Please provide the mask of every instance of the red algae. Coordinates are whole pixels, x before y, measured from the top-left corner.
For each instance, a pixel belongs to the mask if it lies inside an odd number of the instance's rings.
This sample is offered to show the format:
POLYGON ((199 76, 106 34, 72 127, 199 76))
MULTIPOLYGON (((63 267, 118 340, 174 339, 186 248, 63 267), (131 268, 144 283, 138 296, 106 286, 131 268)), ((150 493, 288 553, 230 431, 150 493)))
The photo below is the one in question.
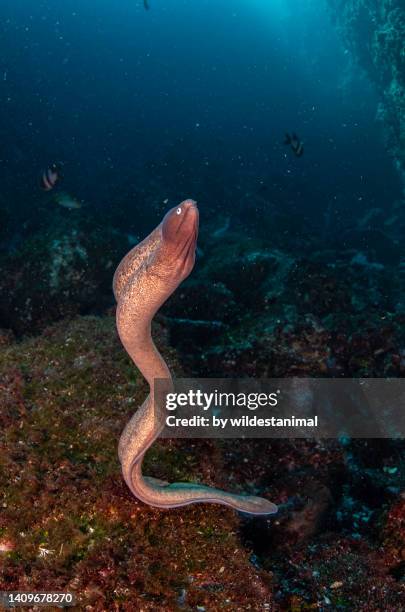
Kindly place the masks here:
MULTIPOLYGON (((272 611, 324 609, 398 612, 404 602, 405 514, 403 499, 395 490, 404 490, 398 442, 386 441, 376 466, 371 444, 355 440, 348 449, 336 440, 197 440, 159 440, 145 456, 145 467, 155 478, 205 482, 211 485, 268 494, 280 504, 280 513, 272 519, 246 519, 222 506, 193 506, 166 511, 151 508, 134 499, 123 482, 117 455, 117 443, 122 427, 148 390, 119 343, 112 315, 103 318, 83 317, 50 326, 38 337, 3 345, 0 350, 1 445, 0 450, 0 586, 2 590, 61 590, 76 593, 80 610, 264 610, 272 611)), ((352 353, 365 360, 376 359, 371 349, 391 345, 390 333, 338 337, 310 325, 302 335, 295 330, 275 332, 284 372, 294 371, 298 363, 307 374, 327 359, 326 344, 341 348, 339 360, 352 353)), ((180 376, 184 370, 176 352, 168 346, 167 331, 161 322, 153 330, 158 345, 173 370, 180 376)), ((260 370, 266 365, 260 352, 254 366, 260 370)), ((239 356, 248 364, 249 351, 239 356)))
MULTIPOLYGON (((0 400, 3 407, 0 458, 0 505, 0 539, 3 544, 0 584, 2 590, 59 590, 75 592, 81 609, 174 610, 182 606, 215 610, 227 606, 230 610, 257 609, 272 601, 270 573, 260 571, 249 561, 250 551, 242 543, 238 534, 240 519, 235 513, 222 507, 193 507, 170 511, 155 510, 133 499, 122 479, 117 454, 117 441, 124 422, 145 395, 145 386, 119 344, 113 318, 82 317, 47 328, 41 336, 4 347, 0 352, 0 400)), ((167 441, 155 443, 146 458, 147 467, 155 476, 196 481, 202 476, 217 486, 221 452, 212 452, 211 442, 167 441)), ((181 371, 174 351, 168 348, 164 329, 157 324, 154 331, 157 343, 176 372, 181 371)))

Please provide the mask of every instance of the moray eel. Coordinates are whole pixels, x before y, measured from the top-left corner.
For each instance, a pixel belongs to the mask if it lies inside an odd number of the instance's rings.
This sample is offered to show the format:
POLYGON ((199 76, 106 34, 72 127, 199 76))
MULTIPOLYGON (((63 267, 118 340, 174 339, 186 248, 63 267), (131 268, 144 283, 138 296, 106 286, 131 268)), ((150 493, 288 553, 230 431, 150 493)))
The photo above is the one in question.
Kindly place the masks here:
POLYGON ((168 366, 154 345, 151 335, 151 323, 155 314, 161 306, 190 273, 194 267, 199 217, 197 206, 193 200, 187 200, 170 210, 152 233, 130 251, 120 263, 114 275, 113 288, 117 304, 116 316, 118 333, 124 347, 133 361, 149 384, 151 392, 123 430, 119 443, 118 452, 124 479, 134 496, 149 505, 161 508, 172 508, 195 503, 210 503, 223 504, 242 512, 258 515, 274 514, 278 507, 264 498, 234 494, 202 485, 187 483, 168 483, 142 475, 142 463, 145 453, 159 435, 163 426, 155 414, 154 379, 163 379, 167 393, 174 388, 168 366))

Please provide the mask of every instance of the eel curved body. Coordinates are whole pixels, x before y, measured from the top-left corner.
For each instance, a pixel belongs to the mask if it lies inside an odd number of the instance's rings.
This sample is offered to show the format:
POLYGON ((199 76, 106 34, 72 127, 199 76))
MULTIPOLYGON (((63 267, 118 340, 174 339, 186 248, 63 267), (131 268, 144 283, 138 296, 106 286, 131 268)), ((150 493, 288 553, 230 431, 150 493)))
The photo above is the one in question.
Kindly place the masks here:
POLYGON ((186 200, 177 207, 170 210, 152 233, 128 253, 123 259, 115 272, 113 284, 114 294, 117 301, 117 329, 124 347, 150 386, 150 394, 125 427, 120 438, 118 450, 124 479, 133 495, 149 505, 164 508, 172 508, 195 503, 211 503, 224 504, 242 512, 260 515, 274 514, 278 507, 264 498, 234 494, 206 486, 189 483, 169 483, 142 476, 142 461, 145 453, 161 432, 162 426, 155 414, 154 379, 164 379, 167 383, 167 391, 172 390, 172 378, 167 365, 155 346, 151 336, 151 322, 156 312, 193 269, 198 231, 198 210, 194 200, 186 200))

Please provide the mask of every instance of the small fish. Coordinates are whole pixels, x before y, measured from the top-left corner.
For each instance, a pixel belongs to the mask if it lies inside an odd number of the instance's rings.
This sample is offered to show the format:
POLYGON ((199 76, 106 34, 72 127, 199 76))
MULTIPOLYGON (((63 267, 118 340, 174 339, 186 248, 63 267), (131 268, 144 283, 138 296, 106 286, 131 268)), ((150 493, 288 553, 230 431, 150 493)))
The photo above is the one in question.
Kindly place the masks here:
POLYGON ((286 132, 284 144, 286 145, 290 145, 292 150, 297 157, 301 157, 303 154, 304 150, 303 143, 298 137, 295 133, 290 134, 286 132))
POLYGON ((54 199, 57 204, 65 208, 70 209, 78 209, 82 207, 82 203, 65 192, 60 192, 55 194, 54 199))
POLYGON ((61 177, 61 164, 54 163, 47 169, 41 174, 40 183, 41 188, 45 191, 49 191, 53 189, 58 181, 61 177))
POLYGON ((150 8, 148 0, 144 0, 144 2, 143 2, 145 10, 149 10, 150 8))

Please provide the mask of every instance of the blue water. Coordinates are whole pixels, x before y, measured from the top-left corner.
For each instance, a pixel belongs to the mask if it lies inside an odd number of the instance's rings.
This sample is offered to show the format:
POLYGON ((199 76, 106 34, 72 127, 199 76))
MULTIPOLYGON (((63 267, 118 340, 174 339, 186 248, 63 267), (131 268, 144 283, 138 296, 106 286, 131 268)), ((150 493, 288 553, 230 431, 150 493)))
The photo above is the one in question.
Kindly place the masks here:
POLYGON ((3 201, 13 200, 13 217, 20 224, 42 204, 37 187, 38 172, 56 159, 64 163, 64 188, 96 209, 101 222, 105 209, 119 208, 131 219, 152 211, 168 197, 171 203, 188 195, 199 200, 203 219, 219 212, 258 223, 267 210, 256 201, 256 191, 262 189, 271 207, 287 207, 294 216, 307 216, 321 232, 327 209, 341 227, 347 227, 372 207, 388 205, 400 196, 400 186, 384 144, 381 124, 376 121, 377 95, 338 38, 325 2, 308 0, 150 0, 149 12, 139 0, 82 0, 28 1, 3 0, 0 7, 1 40, 0 87, 2 150, 0 167, 3 201), (305 144, 305 155, 298 160, 283 144, 285 131, 296 131, 305 144))
MULTIPOLYGON (((376 117, 401 98, 386 98, 376 84, 401 87, 387 75, 377 78, 387 58, 382 54, 375 66, 364 52, 363 69, 355 62, 355 48, 366 49, 378 30, 397 67, 403 20, 399 1, 386 0, 375 23, 375 0, 149 0, 149 11, 142 0, 0 0, 0 463, 4 468, 0 528, 0 589, 73 590, 85 610, 254 610, 403 610, 404 532, 405 449, 403 440, 363 440, 344 438, 296 440, 155 441, 146 473, 161 479, 186 480, 266 497, 281 508, 272 519, 227 518, 224 510, 184 508, 161 514, 134 500, 121 475, 117 449, 120 432, 148 391, 116 335, 112 281, 117 264, 132 247, 158 225, 166 211, 187 197, 197 200, 201 218, 196 263, 188 279, 169 296, 179 275, 192 264, 196 213, 181 257, 171 265, 172 244, 168 238, 127 280, 120 306, 121 325, 129 330, 134 322, 133 345, 142 337, 149 311, 162 294, 169 298, 153 321, 153 335, 174 376, 229 378, 314 377, 391 379, 405 376, 403 217, 404 188, 391 155, 400 142, 387 142, 389 127, 376 117), (346 29, 360 39, 348 49, 338 26, 355 14, 360 4, 367 21, 346 29), (41 175, 58 162, 61 176, 53 191, 41 190, 41 175), (305 149, 300 158, 284 142, 286 133, 296 132, 305 149), (146 300, 145 312, 137 303, 138 291, 146 300), (337 6, 336 24, 328 7, 337 6), (64 209, 61 202, 83 205, 64 209)), ((150 365, 148 347, 134 346, 150 365)), ((400 107, 391 121, 401 121, 400 107)), ((368 422, 368 406, 360 415, 368 422)))

